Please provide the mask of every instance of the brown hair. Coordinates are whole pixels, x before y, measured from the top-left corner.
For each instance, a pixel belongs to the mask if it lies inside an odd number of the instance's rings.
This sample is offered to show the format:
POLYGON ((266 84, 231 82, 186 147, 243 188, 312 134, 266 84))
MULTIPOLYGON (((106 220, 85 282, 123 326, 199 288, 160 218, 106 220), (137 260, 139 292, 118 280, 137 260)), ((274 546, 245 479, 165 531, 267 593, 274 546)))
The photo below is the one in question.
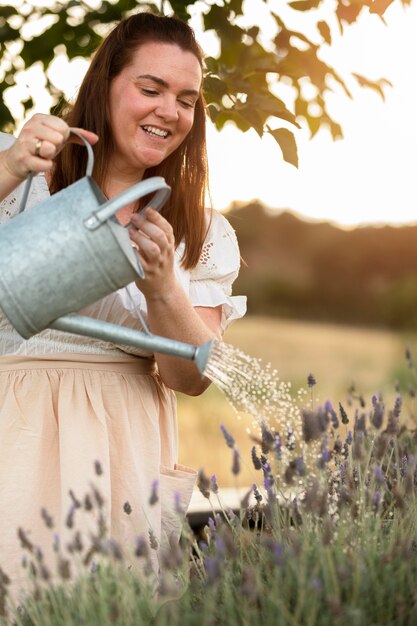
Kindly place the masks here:
MULTIPOLYGON (((159 16, 145 12, 141 12, 121 21, 102 42, 96 52, 79 90, 76 101, 62 117, 71 126, 85 128, 98 134, 100 139, 94 148, 95 155, 94 178, 99 186, 103 186, 107 173, 108 154, 112 154, 114 146, 108 111, 109 93, 111 82, 130 62, 136 49, 145 43, 152 42, 172 43, 194 54, 202 67, 203 55, 192 30, 188 25, 175 17, 159 16)), ((208 182, 205 127, 206 117, 204 98, 201 92, 195 107, 193 126, 181 145, 160 164, 146 170, 144 177, 163 176, 172 189, 171 195, 161 211, 173 227, 176 244, 184 239, 185 247, 182 263, 186 269, 194 267, 199 259, 207 228, 205 217, 205 194, 208 182)), ((51 179, 51 192, 55 193, 84 176, 86 164, 86 150, 77 144, 68 144, 57 157, 51 179)))

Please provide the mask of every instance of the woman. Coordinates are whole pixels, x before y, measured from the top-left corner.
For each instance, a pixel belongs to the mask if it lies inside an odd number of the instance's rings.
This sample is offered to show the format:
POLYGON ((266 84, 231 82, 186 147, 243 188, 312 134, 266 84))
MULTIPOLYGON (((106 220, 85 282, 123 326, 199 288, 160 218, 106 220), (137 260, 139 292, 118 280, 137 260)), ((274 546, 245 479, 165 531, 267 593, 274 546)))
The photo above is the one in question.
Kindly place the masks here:
MULTIPOLYGON (((138 216, 136 204, 122 208, 116 216, 123 225, 131 221, 130 236, 139 253, 146 277, 82 310, 82 314, 136 328, 140 327, 138 311, 145 317, 152 333, 197 345, 221 334, 231 320, 244 315, 244 299, 230 298, 231 286, 239 267, 239 253, 233 230, 222 216, 204 209, 207 174, 205 151, 205 113, 202 92, 202 56, 190 27, 176 19, 141 12, 121 22, 101 44, 82 83, 75 104, 64 118, 36 114, 23 128, 16 142, 2 134, 0 148, 0 214, 3 222, 17 211, 24 181, 29 171, 36 172, 28 208, 85 175, 86 151, 68 131, 75 126, 95 147, 95 167, 93 176, 107 197, 112 197, 141 179, 161 174, 173 190, 161 214, 148 208, 145 217, 138 216)), ((138 535, 152 532, 160 549, 178 539, 180 527, 175 501, 187 509, 196 473, 177 464, 177 428, 174 390, 197 396, 208 386, 192 362, 49 330, 23 341, 4 316, 0 314, 0 524, 0 567, 18 577, 21 551, 16 530, 21 526, 34 544, 47 551, 51 533, 39 517, 43 506, 61 533, 74 498, 82 499, 92 480, 93 462, 101 463, 100 488, 106 502, 106 521, 109 534, 127 550, 138 535)), ((81 523, 82 509, 75 510, 75 521, 81 523)))

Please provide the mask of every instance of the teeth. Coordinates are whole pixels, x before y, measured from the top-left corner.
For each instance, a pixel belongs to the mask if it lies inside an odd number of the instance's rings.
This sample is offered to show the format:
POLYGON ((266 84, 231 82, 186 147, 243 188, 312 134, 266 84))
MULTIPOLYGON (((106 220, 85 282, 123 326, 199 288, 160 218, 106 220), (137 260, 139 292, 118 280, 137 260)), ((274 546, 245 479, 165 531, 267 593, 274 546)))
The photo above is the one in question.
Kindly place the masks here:
POLYGON ((156 135, 160 137, 165 137, 168 135, 168 131, 163 130, 156 127, 150 126, 143 126, 144 130, 150 134, 152 134, 156 135))

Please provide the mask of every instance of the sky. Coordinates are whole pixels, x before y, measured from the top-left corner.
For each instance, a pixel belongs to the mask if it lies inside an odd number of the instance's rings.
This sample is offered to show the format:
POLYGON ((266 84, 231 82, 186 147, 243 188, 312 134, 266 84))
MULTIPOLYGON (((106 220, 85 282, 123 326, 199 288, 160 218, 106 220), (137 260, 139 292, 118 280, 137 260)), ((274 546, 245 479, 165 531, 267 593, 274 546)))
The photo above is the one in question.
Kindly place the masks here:
MULTIPOLYGON (((341 90, 330 95, 326 101, 330 115, 343 126, 344 139, 334 142, 326 129, 321 129, 313 140, 306 129, 294 129, 299 155, 299 169, 284 162, 278 145, 272 137, 259 138, 255 131, 243 133, 229 123, 220 133, 209 123, 208 128, 208 144, 211 196, 214 208, 224 211, 235 201, 243 203, 258 199, 272 210, 290 209, 305 219, 330 221, 344 227, 384 223, 398 224, 417 222, 416 164, 417 126, 415 115, 417 108, 417 0, 409 7, 403 8, 399 0, 395 0, 385 13, 386 26, 378 16, 366 13, 340 37, 334 19, 332 45, 323 47, 322 58, 337 70, 345 79, 354 96, 351 101, 341 90), (384 77, 393 83, 393 88, 387 88, 385 102, 373 91, 359 88, 350 76, 351 71, 375 80, 384 77)), ((76 59, 69 63, 59 55, 50 69, 53 80, 69 97, 73 96, 86 68, 86 60, 76 59)), ((10 105, 18 93, 36 91, 36 110, 45 112, 51 100, 43 86, 41 67, 36 67, 28 74, 18 77, 18 89, 9 91, 10 105)), ((323 9, 302 13, 288 10, 284 17, 288 26, 296 28, 317 39, 313 25, 323 17, 327 17, 327 9, 333 5, 332 0, 325 0, 323 9)), ((244 6, 247 24, 261 26, 265 42, 272 34, 271 25, 267 20, 266 3, 261 0, 246 0, 244 6)), ((197 4, 192 24, 206 54, 215 54, 218 46, 214 33, 205 33, 201 30, 197 4)), ((277 93, 291 106, 291 93, 287 87, 278 84, 277 93)), ((268 4, 273 8, 279 2, 281 16, 284 4, 279 0, 270 0, 268 4)))
POLYGON ((307 219, 326 220, 345 226, 373 223, 405 223, 417 221, 417 119, 417 2, 406 10, 395 0, 385 15, 387 26, 376 16, 368 13, 357 24, 347 28, 343 37, 336 39, 331 47, 323 51, 323 58, 347 77, 353 71, 373 79, 388 78, 394 86, 387 89, 385 103, 373 90, 356 88, 353 81, 347 81, 355 97, 351 101, 340 91, 327 100, 329 111, 342 126, 345 139, 334 142, 327 129, 323 129, 311 140, 305 128, 294 132, 298 146, 299 170, 283 161, 279 148, 271 136, 262 139, 253 131, 243 134, 230 125, 220 133, 209 128, 209 150, 213 204, 221 210, 234 200, 247 201, 257 198, 272 209, 290 209, 307 219))

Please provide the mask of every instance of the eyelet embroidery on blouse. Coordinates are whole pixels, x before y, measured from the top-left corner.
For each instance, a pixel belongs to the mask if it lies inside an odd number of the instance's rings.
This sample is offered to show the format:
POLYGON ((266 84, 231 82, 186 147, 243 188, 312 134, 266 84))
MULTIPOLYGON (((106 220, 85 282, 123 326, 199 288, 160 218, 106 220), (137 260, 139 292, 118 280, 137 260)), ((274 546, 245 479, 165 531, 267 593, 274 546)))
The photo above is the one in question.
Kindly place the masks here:
POLYGON ((17 213, 17 199, 15 195, 10 195, 4 199, 0 203, 0 224, 6 221, 12 217, 17 213))
POLYGON ((203 245, 202 251, 200 257, 200 263, 205 266, 209 269, 213 270, 217 270, 218 268, 217 264, 213 262, 211 262, 211 250, 214 245, 214 242, 208 242, 203 245))

